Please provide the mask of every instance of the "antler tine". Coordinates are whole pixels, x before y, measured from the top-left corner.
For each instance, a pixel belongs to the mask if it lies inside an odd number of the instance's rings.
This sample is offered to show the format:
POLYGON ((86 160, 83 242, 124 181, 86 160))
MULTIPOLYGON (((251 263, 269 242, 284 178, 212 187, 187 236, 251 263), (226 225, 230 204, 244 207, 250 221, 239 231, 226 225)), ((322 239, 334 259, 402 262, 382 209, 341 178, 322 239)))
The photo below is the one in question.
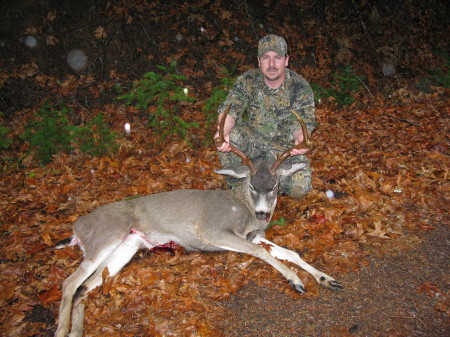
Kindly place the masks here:
POLYGON ((303 137, 303 141, 300 143, 288 149, 281 154, 273 165, 270 170, 273 175, 276 171, 283 161, 287 159, 290 155, 291 151, 295 149, 311 149, 313 145, 310 139, 309 138, 308 132, 305 124, 302 118, 294 111, 292 111, 300 123, 302 129, 303 137))
MULTIPOLYGON (((225 109, 225 110, 220 121, 219 128, 219 137, 215 139, 215 144, 218 148, 219 147, 225 142, 226 142, 224 136, 224 127, 225 121, 229 111, 231 104, 225 109)), ((251 174, 255 174, 256 170, 254 166, 250 160, 244 153, 234 146, 230 144, 231 152, 232 152, 239 156, 242 160, 249 168, 251 172, 251 174)))

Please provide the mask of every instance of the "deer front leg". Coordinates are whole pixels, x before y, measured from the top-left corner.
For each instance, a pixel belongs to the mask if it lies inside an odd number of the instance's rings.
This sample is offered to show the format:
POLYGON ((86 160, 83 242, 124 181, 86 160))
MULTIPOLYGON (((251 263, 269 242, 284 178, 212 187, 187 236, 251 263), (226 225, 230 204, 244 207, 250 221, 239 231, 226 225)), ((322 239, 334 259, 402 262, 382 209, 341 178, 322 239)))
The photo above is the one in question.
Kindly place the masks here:
POLYGON ((302 293, 306 292, 302 281, 295 272, 275 258, 265 249, 261 246, 248 241, 245 239, 231 233, 229 234, 223 234, 219 243, 216 239, 213 245, 226 250, 244 253, 257 257, 265 261, 281 273, 298 292, 302 293))
POLYGON ((331 277, 324 273, 318 270, 301 259, 299 255, 293 251, 283 248, 262 237, 258 235, 253 238, 251 242, 258 245, 264 244, 264 245, 272 256, 278 259, 288 261, 297 265, 303 269, 311 274, 316 280, 319 284, 331 290, 338 291, 343 289, 342 284, 338 282, 331 277))

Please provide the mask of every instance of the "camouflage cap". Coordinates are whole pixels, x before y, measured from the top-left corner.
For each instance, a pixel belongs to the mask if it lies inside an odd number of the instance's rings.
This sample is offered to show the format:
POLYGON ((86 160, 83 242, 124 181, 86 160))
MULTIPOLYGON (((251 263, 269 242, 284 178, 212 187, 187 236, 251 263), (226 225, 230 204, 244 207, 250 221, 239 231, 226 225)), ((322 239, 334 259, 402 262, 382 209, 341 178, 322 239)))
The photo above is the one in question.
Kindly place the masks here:
POLYGON ((269 51, 272 51, 277 53, 280 55, 285 56, 287 53, 287 45, 285 40, 283 37, 273 34, 269 34, 259 40, 258 47, 258 57, 262 56, 264 54, 269 51))

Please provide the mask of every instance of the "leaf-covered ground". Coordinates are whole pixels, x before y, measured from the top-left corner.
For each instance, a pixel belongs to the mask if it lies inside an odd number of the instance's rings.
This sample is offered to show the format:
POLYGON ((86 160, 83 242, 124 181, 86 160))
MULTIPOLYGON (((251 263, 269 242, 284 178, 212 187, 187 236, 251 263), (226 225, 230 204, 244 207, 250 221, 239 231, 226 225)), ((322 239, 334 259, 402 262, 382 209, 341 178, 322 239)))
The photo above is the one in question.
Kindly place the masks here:
POLYGON ((265 306, 260 322, 271 336, 281 335, 342 336, 363 334, 367 336, 444 336, 449 319, 448 280, 442 277, 446 259, 425 261, 424 275, 439 275, 431 282, 397 267, 403 253, 424 251, 437 254, 449 246, 432 242, 448 240, 449 169, 448 144, 448 90, 427 83, 428 70, 446 66, 444 60, 432 50, 448 48, 448 29, 440 15, 449 7, 443 2, 370 3, 365 1, 265 2, 249 1, 135 1, 63 3, 51 0, 40 4, 25 0, 2 5, 0 61, 1 123, 11 129, 12 146, 1 154, 0 207, 0 287, 0 334, 6 336, 48 336, 55 331, 62 281, 75 269, 82 257, 79 249, 52 250, 53 243, 71 235, 71 226, 77 217, 111 201, 176 189, 225 189, 224 180, 211 171, 220 166, 214 148, 207 143, 209 130, 197 130, 193 148, 176 139, 157 144, 155 134, 146 126, 147 116, 115 100, 117 86, 126 88, 148 71, 177 59, 180 72, 187 76, 189 92, 200 100, 181 107, 184 118, 205 124, 202 106, 223 75, 220 65, 237 66, 238 73, 255 66, 255 41, 269 31, 287 36, 291 50, 291 68, 303 74, 308 81, 326 86, 340 66, 351 65, 367 77, 365 87, 354 95, 356 104, 340 109, 330 100, 317 106, 318 127, 313 136, 315 151, 311 154, 314 191, 300 201, 281 196, 274 219, 283 219, 287 226, 273 226, 266 235, 277 244, 299 251, 304 259, 345 283, 351 289, 338 295, 347 310, 352 299, 363 306, 379 306, 379 315, 372 309, 349 326, 325 314, 334 312, 323 303, 333 295, 319 288, 308 274, 299 270, 309 293, 298 296, 275 270, 254 258, 233 253, 215 254, 185 254, 181 249, 173 251, 140 252, 122 272, 91 293, 86 310, 86 336, 229 336, 256 335, 254 316, 241 308, 265 306), (51 165, 39 166, 33 153, 17 138, 44 101, 63 102, 74 110, 73 122, 84 123, 101 111, 110 127, 122 135, 124 122, 131 122, 132 135, 119 139, 120 151, 109 157, 96 158, 79 152, 56 155, 51 165), (385 275, 376 278, 381 288, 390 286, 389 276, 409 284, 407 304, 416 298, 428 309, 425 314, 403 307, 389 317, 394 321, 412 321, 411 325, 386 323, 385 308, 397 302, 382 296, 365 301, 376 292, 354 291, 363 285, 356 280, 370 280, 370 273, 385 275), (63 57, 74 47, 85 49, 91 63, 80 73, 71 72, 63 57), (395 77, 382 76, 381 65, 388 59, 394 59, 398 72, 395 77), (296 317, 300 305, 308 327, 290 325, 282 317, 296 317), (20 41, 27 34, 36 35, 40 45, 28 50, 20 41), (375 320, 384 320, 378 333, 366 329, 375 320), (424 233, 438 229, 439 235, 428 234, 422 241, 424 233), (420 324, 420 319, 433 320, 434 324, 420 324), (335 193, 331 200, 325 193, 329 189, 335 193), (320 314, 310 308, 324 306, 320 314))

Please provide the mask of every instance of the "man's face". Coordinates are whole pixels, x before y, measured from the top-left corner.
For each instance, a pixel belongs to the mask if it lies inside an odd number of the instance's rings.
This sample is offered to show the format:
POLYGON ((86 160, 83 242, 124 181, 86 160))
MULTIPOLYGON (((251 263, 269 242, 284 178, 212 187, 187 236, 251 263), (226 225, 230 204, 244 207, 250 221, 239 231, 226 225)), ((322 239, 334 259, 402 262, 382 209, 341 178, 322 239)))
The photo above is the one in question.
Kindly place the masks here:
POLYGON ((276 81, 280 79, 284 80, 285 72, 286 67, 288 66, 289 56, 282 56, 275 52, 269 51, 264 54, 258 58, 258 63, 261 70, 267 81, 276 81))

